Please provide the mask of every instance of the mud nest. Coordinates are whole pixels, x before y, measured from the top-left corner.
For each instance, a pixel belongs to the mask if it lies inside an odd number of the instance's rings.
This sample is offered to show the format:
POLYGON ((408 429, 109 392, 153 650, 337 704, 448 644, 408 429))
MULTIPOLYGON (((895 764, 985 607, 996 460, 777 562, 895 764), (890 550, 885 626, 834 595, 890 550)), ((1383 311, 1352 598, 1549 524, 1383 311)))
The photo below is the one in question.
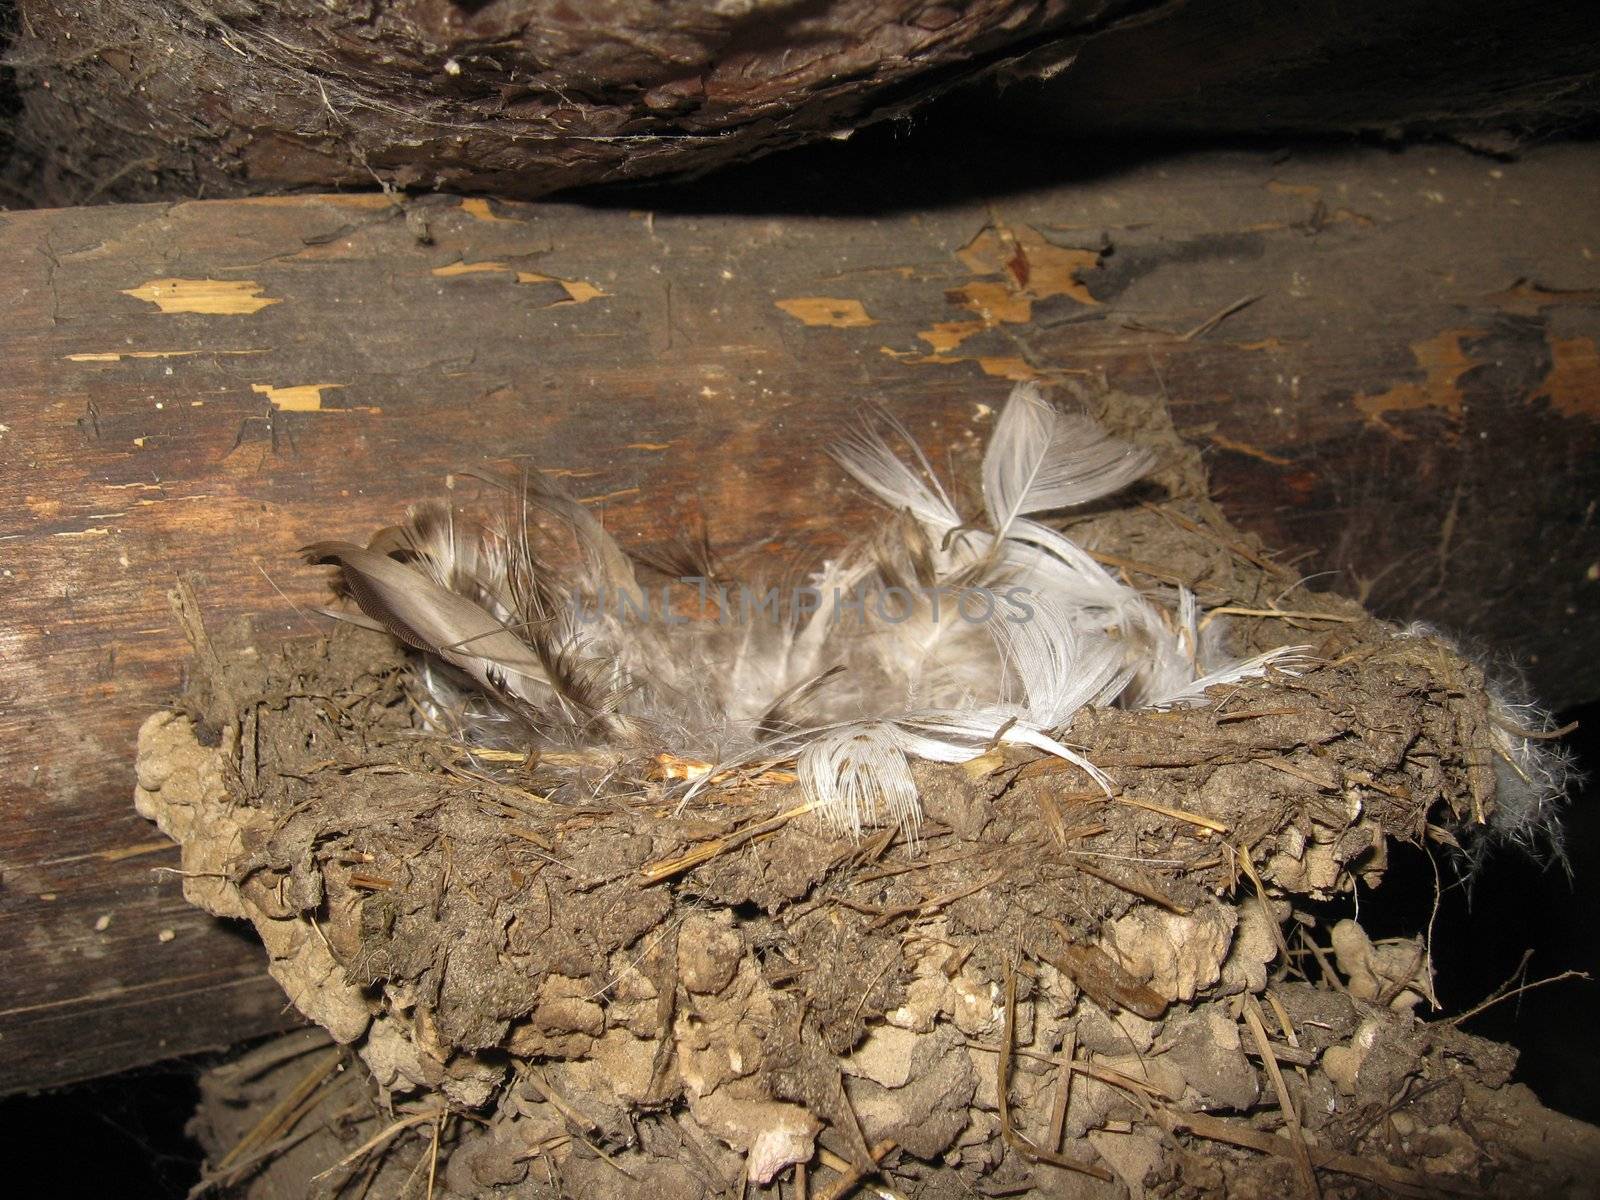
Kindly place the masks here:
POLYGON ((965 765, 916 767, 925 818, 917 848, 890 828, 853 842, 812 821, 784 770, 730 772, 683 804, 668 757, 633 763, 586 804, 551 803, 538 756, 486 758, 424 731, 403 650, 385 635, 342 626, 329 637, 263 648, 244 630, 206 632, 187 588, 175 595, 197 651, 187 695, 141 730, 137 805, 182 847, 185 896, 209 912, 251 922, 292 1005, 327 1034, 298 1034, 212 1074, 200 1127, 214 1167, 205 1185, 255 1195, 692 1197, 771 1196, 1237 1196, 1496 1193, 1561 1194, 1600 1163, 1600 1132, 1547 1111, 1510 1079, 1515 1054, 1425 1015, 1432 1004, 1431 962, 1423 938, 1374 943, 1353 920, 1324 928, 1305 906, 1381 881, 1393 841, 1452 853, 1495 810, 1494 707, 1478 670, 1440 639, 1379 624, 1349 602, 1310 592, 1225 524, 1198 489, 1169 478, 1167 500, 1090 516, 1072 534, 1130 573, 1159 573, 1234 611, 1241 649, 1308 642, 1316 665, 1213 689, 1205 706, 1175 711, 1084 710, 1062 736, 1114 779, 1109 799, 1067 762, 1001 747, 965 765))

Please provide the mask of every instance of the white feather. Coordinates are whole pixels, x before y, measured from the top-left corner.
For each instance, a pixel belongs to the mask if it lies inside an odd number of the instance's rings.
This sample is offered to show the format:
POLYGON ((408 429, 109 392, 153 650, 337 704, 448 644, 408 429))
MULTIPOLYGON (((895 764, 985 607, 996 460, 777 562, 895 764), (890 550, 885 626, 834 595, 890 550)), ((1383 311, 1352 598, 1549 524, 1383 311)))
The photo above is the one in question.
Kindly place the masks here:
POLYGON ((831 448, 832 455, 853 477, 892 509, 909 511, 926 526, 937 531, 941 540, 946 532, 961 524, 961 519, 921 451, 900 424, 886 414, 877 415, 911 447, 919 469, 909 466, 895 454, 871 420, 864 419, 831 448))
POLYGON ((822 733, 803 747, 797 756, 797 773, 804 791, 833 830, 859 839, 863 828, 889 823, 897 825, 913 840, 921 821, 917 787, 893 726, 882 722, 863 722, 822 733))
POLYGON ((1232 661, 1217 669, 1181 684, 1169 684, 1165 690, 1153 693, 1143 703, 1142 707, 1159 708, 1188 707, 1205 703, 1207 689, 1263 675, 1270 666, 1290 675, 1298 674, 1298 668, 1309 661, 1310 646, 1288 646, 1276 648, 1243 660, 1232 661))
POLYGON ((1015 522, 998 555, 1012 571, 1017 584, 1058 600, 1076 627, 1103 631, 1138 621, 1145 604, 1138 592, 1114 579, 1095 559, 1060 532, 1026 519, 1015 522))
POLYGON ((1087 417, 1062 415, 1043 398, 1036 383, 1022 383, 1014 389, 996 425, 983 464, 983 492, 989 516, 997 533, 1005 537, 1016 519, 1026 514, 1082 504, 1111 494, 1144 475, 1155 462, 1152 452, 1112 437, 1087 417))
POLYGON ((900 726, 903 744, 918 757, 941 762, 965 762, 977 757, 993 745, 1004 744, 1027 746, 1061 758, 1080 767, 1110 796, 1115 786, 1105 773, 1074 750, 997 705, 985 710, 926 713, 903 719, 900 726))
POLYGON ((1041 729, 1063 728, 1082 706, 1106 702, 1124 689, 1132 672, 1119 645, 1098 634, 1077 632, 1073 624, 1073 615, 1058 596, 1039 591, 1025 598, 1031 609, 1030 619, 1014 619, 1009 615, 989 624, 1004 654, 1010 671, 1019 683, 1029 722, 1041 729))
POLYGON ((860 425, 832 450, 844 469, 898 515, 875 534, 810 576, 814 612, 790 598, 773 616, 732 622, 633 620, 615 606, 649 607, 630 561, 589 511, 541 476, 525 478, 499 524, 474 525, 443 506, 421 506, 366 548, 324 542, 307 550, 317 560, 338 562, 361 607, 403 640, 439 660, 419 667, 430 716, 447 732, 481 745, 554 744, 604 747, 618 757, 665 750, 726 765, 793 757, 803 791, 832 829, 851 835, 887 822, 915 838, 921 815, 909 759, 966 762, 999 743, 1027 746, 1074 763, 1109 794, 1112 779, 1057 736, 1084 706, 1112 703, 1198 704, 1206 688, 1292 662, 1293 650, 1216 663, 1202 650, 1198 603, 1180 589, 1174 613, 1121 582, 1071 539, 1027 515, 1100 498, 1139 477, 1152 463, 1150 452, 1110 438, 1087 418, 1058 415, 1031 384, 1015 389, 995 429, 982 469, 988 528, 966 521, 905 429, 885 413, 860 425), (961 591, 1022 599, 972 619, 961 591), (896 456, 882 429, 906 442, 912 461, 896 456), (564 596, 595 608, 587 620, 561 601, 564 596), (858 606, 862 619, 840 618, 839 603, 858 606))

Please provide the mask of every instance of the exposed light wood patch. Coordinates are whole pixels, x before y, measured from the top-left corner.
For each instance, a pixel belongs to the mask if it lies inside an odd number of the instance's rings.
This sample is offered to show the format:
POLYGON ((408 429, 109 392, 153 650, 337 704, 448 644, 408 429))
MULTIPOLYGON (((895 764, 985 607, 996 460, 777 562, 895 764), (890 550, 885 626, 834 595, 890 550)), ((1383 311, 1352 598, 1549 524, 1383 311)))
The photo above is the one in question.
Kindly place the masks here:
POLYGON ((508 272, 512 270, 505 263, 497 261, 486 261, 472 262, 459 261, 432 269, 431 275, 447 278, 475 274, 508 272))
MULTIPOLYGON (((1400 383, 1380 393, 1359 395, 1352 401, 1369 423, 1385 430, 1399 440, 1409 441, 1413 435, 1389 421, 1390 415, 1432 409, 1444 413, 1456 427, 1461 422, 1463 399, 1460 389, 1460 379, 1480 363, 1468 354, 1463 345, 1464 339, 1481 335, 1480 329, 1447 329, 1437 335, 1412 343, 1411 352, 1423 374, 1422 381, 1400 383)), ((1459 436, 1459 429, 1453 429, 1450 436, 1459 436)))
POLYGON ((968 338, 989 328, 988 324, 980 319, 970 321, 956 321, 936 322, 932 327, 917 334, 918 338, 928 343, 934 353, 945 354, 957 348, 968 338))
POLYGON ((231 202, 243 205, 284 208, 302 211, 310 203, 373 211, 399 206, 393 196, 375 192, 350 192, 346 193, 320 193, 308 195, 284 195, 247 197, 231 202))
POLYGON ((336 382, 281 387, 259 384, 251 384, 252 391, 265 396, 272 405, 280 411, 293 412, 313 412, 322 411, 322 391, 344 387, 336 382))
POLYGON ((876 323, 859 299, 824 297, 799 297, 775 300, 776 307, 807 325, 845 328, 869 326, 876 323))
POLYGON ((280 303, 279 299, 262 296, 263 286, 252 280, 237 280, 160 278, 151 280, 121 293, 139 300, 155 304, 163 314, 195 313, 213 315, 251 315, 270 305, 280 303))
POLYGON ((603 289, 588 281, 576 280, 529 272, 518 272, 515 280, 520 284, 529 284, 552 283, 559 285, 567 293, 568 299, 544 307, 554 307, 570 303, 581 304, 609 295, 603 289))
POLYGON ((581 304, 610 295, 596 284, 585 280, 566 278, 534 272, 516 271, 502 261, 487 260, 475 262, 460 261, 435 268, 430 273, 436 277, 447 278, 478 274, 513 274, 516 283, 529 285, 546 284, 557 285, 566 292, 566 299, 557 300, 542 307, 555 307, 570 304, 581 304))
POLYGON ((955 255, 976 276, 1000 276, 999 284, 974 283, 953 291, 949 297, 990 320, 1015 323, 1031 320, 1033 303, 1062 295, 1086 307, 1099 304, 1079 275, 1099 268, 1100 251, 1055 245, 1029 225, 1013 227, 997 224, 985 227, 955 255))
POLYGON ((502 223, 513 224, 517 223, 507 218, 497 215, 493 210, 489 200, 484 197, 470 197, 462 200, 460 204, 461 211, 479 221, 490 223, 502 223))
POLYGON ((1550 338, 1551 366, 1536 397, 1547 399, 1553 408, 1564 417, 1600 419, 1600 354, 1594 339, 1585 337, 1550 338))

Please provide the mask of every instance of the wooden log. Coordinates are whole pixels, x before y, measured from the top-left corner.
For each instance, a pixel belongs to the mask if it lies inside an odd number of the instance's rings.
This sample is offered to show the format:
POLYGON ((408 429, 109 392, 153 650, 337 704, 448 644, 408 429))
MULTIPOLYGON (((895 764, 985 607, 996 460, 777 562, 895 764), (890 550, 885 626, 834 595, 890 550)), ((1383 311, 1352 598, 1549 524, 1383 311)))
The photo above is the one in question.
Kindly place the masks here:
POLYGON ((21 139, 41 152, 44 190, 50 197, 212 195, 307 187, 369 186, 375 177, 400 185, 536 196, 560 187, 705 169, 848 129, 871 114, 889 115, 1042 43, 1105 24, 1122 10, 1151 4, 1095 0, 985 0, 944 7, 911 0, 804 3, 622 0, 600 6, 536 0, 460 3, 449 0, 387 0, 377 5, 294 0, 262 6, 153 0, 21 0, 14 58, 26 104, 21 139))
POLYGON ((964 465, 1013 379, 1038 378, 1067 400, 1075 389, 1165 396, 1179 429, 1205 448, 1222 505, 1233 519, 1394 615, 1427 615, 1516 652, 1562 703, 1600 693, 1600 630, 1582 618, 1596 591, 1600 300, 1593 147, 1562 146, 1499 165, 1455 151, 1198 154, 1015 195, 890 216, 714 216, 367 195, 22 212, 0 215, 0 829, 0 941, 9 957, 0 1003, 0 1089, 55 1084, 245 1037, 285 1019, 257 947, 183 905, 161 839, 131 810, 132 742, 139 722, 178 691, 186 653, 165 592, 190 575, 211 626, 251 614, 265 639, 313 633, 326 572, 297 564, 296 548, 318 537, 361 537, 457 472, 508 459, 559 470, 625 540, 655 540, 702 514, 718 544, 752 557, 778 553, 777 533, 811 545, 838 512, 859 523, 871 512, 822 449, 869 400, 886 402, 926 441, 964 465))
POLYGON ((188 0, 18 0, 15 43, 9 54, 26 107, 18 130, 22 192, 51 204, 385 184, 530 197, 573 186, 691 173, 908 116, 960 85, 992 135, 1012 125, 1036 141, 1047 128, 1071 134, 1131 130, 1410 132, 1460 134, 1512 146, 1518 133, 1579 126, 1600 112, 1600 28, 1584 0, 1546 0, 1536 16, 1492 0, 1323 0, 1286 6, 1253 0, 972 0, 956 5, 910 0, 728 3, 723 0, 620 0, 600 6, 536 0, 393 0, 360 4, 307 0, 225 5, 188 0))

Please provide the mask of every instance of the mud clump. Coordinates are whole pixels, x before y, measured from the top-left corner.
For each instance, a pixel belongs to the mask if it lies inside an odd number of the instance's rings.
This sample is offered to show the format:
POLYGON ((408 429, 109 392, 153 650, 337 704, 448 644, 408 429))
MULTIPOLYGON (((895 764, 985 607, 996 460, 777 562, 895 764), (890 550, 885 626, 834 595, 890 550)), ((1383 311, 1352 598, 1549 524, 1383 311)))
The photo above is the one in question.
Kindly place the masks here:
POLYGON ((198 1127, 213 1156, 211 1184, 254 1196, 324 1194, 677 1198, 761 1192, 841 1198, 859 1184, 899 1197, 1494 1193, 1571 1194, 1600 1167, 1600 1132, 1546 1111, 1511 1079, 1513 1052, 1426 1016, 1434 994, 1424 940, 1373 943, 1354 921, 1323 929, 1303 905, 1382 880, 1391 842, 1455 844, 1494 811, 1491 712, 1480 675, 1445 643, 1379 625, 1350 603, 1287 588, 1282 573, 1199 503, 1096 515, 1087 540, 1124 564, 1161 563, 1213 602, 1257 614, 1237 632, 1251 648, 1310 641, 1316 665, 1214 689, 1206 706, 1172 711, 1086 710, 1062 736, 1115 780, 1109 799, 1070 764, 997 749, 964 766, 916 768, 926 817, 916 848, 890 829, 851 842, 814 823, 782 768, 727 775, 684 802, 666 759, 625 764, 583 805, 550 801, 537 756, 476 754, 425 732, 399 648, 360 628, 262 650, 245 632, 210 638, 189 611, 198 667, 182 709, 152 715, 141 731, 137 806, 183 846, 186 897, 207 910, 253 924, 290 1002, 327 1035, 302 1034, 210 1076, 198 1127))

